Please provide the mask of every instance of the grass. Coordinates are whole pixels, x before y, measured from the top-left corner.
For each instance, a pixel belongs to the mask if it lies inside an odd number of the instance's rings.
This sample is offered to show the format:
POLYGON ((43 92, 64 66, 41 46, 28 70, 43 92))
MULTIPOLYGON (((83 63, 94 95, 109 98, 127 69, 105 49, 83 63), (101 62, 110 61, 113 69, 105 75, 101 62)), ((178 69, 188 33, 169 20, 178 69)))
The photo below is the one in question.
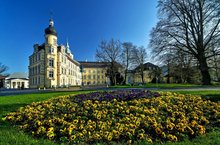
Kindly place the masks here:
POLYGON ((74 92, 58 92, 44 93, 24 94, 20 95, 6 96, 1 96, 0 99, 0 116, 1 118, 3 114, 4 115, 9 112, 14 111, 20 107, 24 106, 33 102, 41 101, 58 96, 73 94, 79 93, 83 91, 76 91, 74 92))
MULTIPOLYGON (((111 87, 113 88, 151 88, 166 89, 173 89, 188 88, 195 88, 202 87, 204 88, 209 87, 211 86, 205 86, 193 84, 170 84, 164 83, 166 84, 161 83, 157 84, 151 83, 146 83, 148 84, 140 85, 119 85, 111 87)), ((216 87, 220 85, 213 85, 212 87, 216 87)))
POLYGON ((7 122, 2 120, 2 119, 6 114, 10 112, 15 111, 19 108, 23 106, 27 105, 33 102, 41 101, 45 100, 58 96, 73 94, 78 94, 84 92, 89 92, 87 91, 77 91, 73 92, 59 92, 45 93, 39 94, 41 93, 27 94, 20 95, 6 96, 1 96, 0 99, 0 145, 22 145, 26 144, 31 145, 55 145, 56 143, 50 141, 45 139, 36 139, 29 135, 28 135, 21 131, 17 129, 12 126, 7 122))
POLYGON ((195 90, 197 91, 193 90, 194 91, 179 90, 180 91, 175 91, 175 92, 183 94, 187 94, 198 95, 202 97, 210 100, 215 102, 220 101, 220 90, 197 90, 199 91, 195 90))
MULTIPOLYGON (((0 97, 0 145, 22 145, 26 144, 31 145, 57 145, 57 143, 55 143, 46 139, 41 138, 39 139, 34 138, 31 136, 23 132, 12 126, 7 122, 2 120, 1 118, 5 116, 8 113, 16 110, 21 107, 29 104, 33 102, 41 101, 49 99, 58 96, 73 94, 85 93, 90 91, 75 91, 73 92, 56 92, 46 93, 38 94, 40 93, 30 94, 17 95, 9 96, 4 96, 0 97)), ((180 145, 198 145, 202 144, 207 145, 212 145, 219 144, 220 142, 220 130, 216 131, 214 131, 209 133, 205 136, 198 137, 192 140, 193 141, 187 140, 182 142, 176 143, 175 144, 180 145)), ((220 90, 214 90, 212 91, 176 91, 174 92, 186 94, 200 95, 213 101, 220 101, 220 90)), ((147 144, 144 142, 138 142, 140 143, 135 143, 138 144, 147 144)), ((168 145, 175 145, 173 144, 175 143, 165 143, 168 145)))

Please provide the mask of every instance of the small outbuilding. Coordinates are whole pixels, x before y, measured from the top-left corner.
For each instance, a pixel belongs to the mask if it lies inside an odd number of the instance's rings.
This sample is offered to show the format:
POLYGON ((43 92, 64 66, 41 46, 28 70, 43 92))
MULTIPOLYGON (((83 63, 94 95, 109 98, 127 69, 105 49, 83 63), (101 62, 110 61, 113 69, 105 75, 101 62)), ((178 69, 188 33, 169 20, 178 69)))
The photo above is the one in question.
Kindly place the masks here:
POLYGON ((10 89, 22 89, 29 88, 29 78, 28 78, 26 73, 14 73, 12 74, 8 77, 5 78, 3 84, 3 88, 10 89))

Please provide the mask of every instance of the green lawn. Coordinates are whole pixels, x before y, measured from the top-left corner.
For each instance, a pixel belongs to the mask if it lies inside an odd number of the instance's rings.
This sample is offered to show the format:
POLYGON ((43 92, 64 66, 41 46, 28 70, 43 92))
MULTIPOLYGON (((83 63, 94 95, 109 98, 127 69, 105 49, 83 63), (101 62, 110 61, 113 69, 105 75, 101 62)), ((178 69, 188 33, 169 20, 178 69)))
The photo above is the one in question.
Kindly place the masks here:
POLYGON ((198 95, 202 96, 204 98, 212 100, 210 101, 216 101, 214 102, 220 101, 220 90, 203 90, 205 91, 201 90, 196 91, 192 90, 194 91, 188 91, 182 90, 180 91, 175 91, 175 92, 183 94, 187 94, 198 95))
POLYGON ((58 96, 73 94, 79 94, 77 93, 87 92, 85 91, 77 91, 73 92, 59 92, 45 93, 25 94, 21 95, 5 96, 1 96, 0 99, 0 145, 27 145, 25 144, 32 145, 54 145, 55 143, 45 139, 35 139, 32 137, 20 131, 12 126, 7 122, 2 120, 3 116, 10 112, 15 111, 19 108, 33 102, 41 101, 45 100, 58 96))
MULTIPOLYGON (((25 144, 32 145, 53 145, 57 144, 46 139, 38 139, 34 138, 31 136, 26 134, 12 126, 7 122, 2 120, 3 116, 4 116, 8 113, 14 111, 20 107, 24 106, 33 102, 41 101, 49 99, 58 96, 66 95, 71 94, 85 93, 90 91, 76 91, 72 92, 62 92, 42 93, 28 94, 9 96, 1 96, 0 99, 0 145, 27 145, 25 144)), ((174 144, 181 145, 186 145, 205 144, 203 145, 211 144, 215 145, 220 143, 220 130, 218 131, 214 131, 209 133, 205 136, 199 137, 191 141, 188 140, 183 142, 177 143, 174 144)), ((178 93, 201 95, 207 98, 207 97, 214 101, 220 101, 220 90, 216 90, 218 91, 178 91, 178 93)), ((172 145, 175 143, 166 143, 172 145)))
MULTIPOLYGON (((166 84, 168 83, 164 84, 161 83, 159 84, 148 83, 144 85, 133 85, 135 86, 129 85, 119 85, 111 87, 113 88, 152 88, 167 89, 172 89, 176 88, 174 89, 181 88, 195 88, 202 87, 207 88, 205 87, 209 87, 211 86, 205 86, 193 84, 166 84)), ((220 85, 213 85, 212 87, 215 87, 220 85)))

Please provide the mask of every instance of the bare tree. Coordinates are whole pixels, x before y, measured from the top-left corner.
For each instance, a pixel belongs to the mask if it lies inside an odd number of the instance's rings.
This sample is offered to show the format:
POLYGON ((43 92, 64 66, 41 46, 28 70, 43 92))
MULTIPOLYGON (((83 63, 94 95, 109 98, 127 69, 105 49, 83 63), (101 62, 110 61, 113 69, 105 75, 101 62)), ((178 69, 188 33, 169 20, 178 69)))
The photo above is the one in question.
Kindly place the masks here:
POLYGON ((112 39, 109 42, 105 41, 101 41, 101 42, 98 49, 96 49, 96 57, 98 61, 106 62, 110 64, 110 67, 108 71, 108 75, 110 76, 111 84, 114 85, 116 84, 116 77, 118 70, 119 63, 121 58, 121 45, 120 41, 112 39))
POLYGON ((133 48, 134 50, 136 46, 135 46, 130 42, 125 42, 121 45, 123 46, 122 54, 122 58, 121 56, 122 60, 122 64, 123 64, 125 69, 124 76, 124 83, 126 83, 127 75, 128 70, 131 69, 132 65, 132 56, 133 48))
POLYGON ((209 65, 211 69, 212 77, 214 82, 215 81, 220 82, 220 56, 214 55, 214 57, 209 59, 209 65))
POLYGON ((220 82, 220 56, 216 56, 216 54, 213 58, 214 63, 213 61, 214 64, 215 74, 216 80, 214 80, 220 82))
POLYGON ((146 60, 147 56, 146 49, 142 46, 140 47, 134 48, 132 53, 132 57, 133 65, 134 63, 137 67, 136 71, 139 71, 136 73, 140 74, 142 81, 142 83, 146 83, 144 81, 144 64, 146 60))
POLYGON ((4 75, 2 74, 8 70, 8 67, 4 65, 1 63, 0 64, 0 75, 4 75))
POLYGON ((167 70, 166 68, 166 73, 167 75, 166 74, 167 80, 166 81, 168 84, 172 81, 170 79, 172 75, 172 64, 171 66, 172 62, 173 54, 171 53, 167 53, 163 55, 160 57, 160 61, 161 60, 165 63, 167 70))
POLYGON ((211 78, 209 73, 209 69, 207 61, 210 58, 214 56, 214 55, 210 53, 210 49, 214 49, 215 55, 219 55, 220 53, 220 19, 219 15, 220 11, 220 5, 219 0, 159 0, 159 21, 156 26, 152 31, 151 34, 150 46, 154 49, 154 52, 158 54, 162 54, 169 49, 174 50, 180 50, 191 55, 196 58, 199 64, 199 68, 202 76, 202 81, 203 85, 211 85, 211 78))

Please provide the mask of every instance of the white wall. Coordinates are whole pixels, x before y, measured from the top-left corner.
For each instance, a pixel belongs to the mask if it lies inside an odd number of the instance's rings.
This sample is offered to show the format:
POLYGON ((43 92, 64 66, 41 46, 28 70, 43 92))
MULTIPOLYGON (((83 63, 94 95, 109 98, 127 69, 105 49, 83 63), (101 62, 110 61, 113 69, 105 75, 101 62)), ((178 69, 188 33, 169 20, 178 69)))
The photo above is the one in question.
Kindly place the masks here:
POLYGON ((25 88, 29 88, 29 80, 20 78, 8 79, 7 77, 5 80, 4 87, 8 89, 10 89, 17 88, 15 89, 20 88, 23 86, 25 88))

